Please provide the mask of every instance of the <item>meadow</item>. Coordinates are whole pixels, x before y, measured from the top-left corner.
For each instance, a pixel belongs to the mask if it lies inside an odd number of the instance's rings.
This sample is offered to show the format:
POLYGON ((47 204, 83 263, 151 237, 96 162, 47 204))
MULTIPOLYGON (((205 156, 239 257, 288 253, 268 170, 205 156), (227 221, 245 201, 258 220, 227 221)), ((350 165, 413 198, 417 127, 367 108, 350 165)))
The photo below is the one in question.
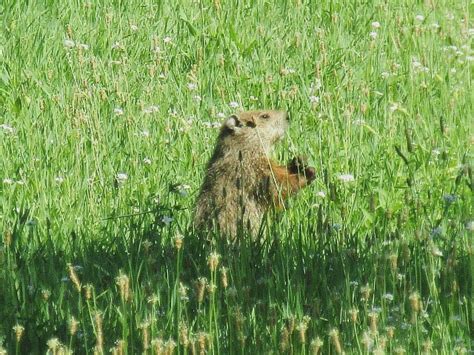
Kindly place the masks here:
POLYGON ((473 2, 468 0, 242 1, 97 1, 7 0, 0 2, 0 354, 139 354, 368 354, 461 354, 474 352, 473 163, 474 49, 473 2), (288 111, 292 119, 286 139, 277 146, 273 156, 282 163, 303 154, 316 169, 316 181, 290 201, 285 209, 268 218, 261 241, 243 238, 235 246, 217 238, 215 244, 204 243, 191 226, 193 207, 221 122, 234 111, 273 107, 288 111))

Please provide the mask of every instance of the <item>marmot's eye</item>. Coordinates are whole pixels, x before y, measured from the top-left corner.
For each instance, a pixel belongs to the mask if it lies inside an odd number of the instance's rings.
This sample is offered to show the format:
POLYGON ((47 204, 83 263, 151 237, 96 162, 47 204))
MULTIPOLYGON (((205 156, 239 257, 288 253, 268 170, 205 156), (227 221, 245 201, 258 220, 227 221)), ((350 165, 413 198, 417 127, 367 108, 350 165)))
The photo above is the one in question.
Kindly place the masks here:
POLYGON ((270 117, 269 114, 264 114, 260 116, 262 117, 260 118, 267 119, 270 117))

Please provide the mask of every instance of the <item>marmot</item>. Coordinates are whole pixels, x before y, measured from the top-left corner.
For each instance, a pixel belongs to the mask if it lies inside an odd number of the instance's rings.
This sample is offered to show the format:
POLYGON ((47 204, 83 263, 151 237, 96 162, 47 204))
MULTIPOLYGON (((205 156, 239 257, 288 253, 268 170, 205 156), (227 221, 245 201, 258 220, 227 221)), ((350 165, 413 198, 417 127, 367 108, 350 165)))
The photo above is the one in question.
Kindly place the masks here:
POLYGON ((197 200, 194 221, 194 225, 198 230, 211 229, 216 226, 221 234, 230 239, 234 239, 240 231, 250 231, 251 235, 256 236, 266 211, 273 206, 282 207, 284 199, 307 185, 315 179, 315 169, 306 165, 301 158, 294 158, 287 167, 281 166, 268 158, 274 144, 283 137, 288 127, 289 119, 288 115, 285 111, 263 110, 245 112, 230 116, 222 125, 213 154, 208 163, 205 178, 197 200))

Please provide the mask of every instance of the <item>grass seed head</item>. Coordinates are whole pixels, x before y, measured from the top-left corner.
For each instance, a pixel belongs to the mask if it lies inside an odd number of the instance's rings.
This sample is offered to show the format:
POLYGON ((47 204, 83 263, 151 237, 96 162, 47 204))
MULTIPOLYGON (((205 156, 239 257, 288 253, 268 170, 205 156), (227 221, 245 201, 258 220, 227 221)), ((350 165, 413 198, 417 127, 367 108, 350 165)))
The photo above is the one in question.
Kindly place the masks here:
POLYGON ((289 341, 290 335, 287 327, 285 326, 284 326, 281 331, 280 334, 280 350, 282 353, 286 353, 289 348, 289 341))
POLYGON ((357 323, 358 319, 359 310, 355 308, 351 308, 349 311, 350 316, 353 323, 357 323))
POLYGON ((116 284, 118 285, 119 289, 120 296, 122 301, 127 302, 130 298, 130 281, 128 276, 126 275, 121 271, 120 270, 119 276, 116 277, 116 284))
POLYGON ((220 255, 215 252, 213 252, 209 255, 208 260, 208 264, 211 272, 215 272, 217 268, 219 263, 220 255))
POLYGON ((74 336, 77 332, 79 324, 79 322, 74 318, 76 317, 72 316, 69 321, 69 334, 72 336, 74 336))
POLYGON ((76 272, 75 271, 74 266, 70 263, 67 264, 69 272, 69 276, 72 282, 76 289, 80 294, 81 291, 81 284, 76 272))
POLYGON ((206 287, 208 283, 207 279, 204 277, 199 277, 197 281, 196 287, 197 299, 198 303, 200 304, 203 302, 205 294, 206 287))
POLYGON ((160 338, 154 338, 156 339, 152 339, 151 343, 154 355, 160 355, 164 354, 164 341, 160 338))
POLYGON ((228 279, 227 275, 228 269, 226 267, 222 267, 220 268, 221 276, 221 282, 224 289, 227 289, 228 285, 228 279))
POLYGON ((15 338, 17 343, 19 343, 21 340, 24 333, 25 328, 21 325, 17 324, 14 327, 13 325, 13 329, 15 333, 15 338))
POLYGON ((318 355, 320 352, 322 345, 323 347, 323 341, 319 338, 321 337, 317 337, 311 341, 310 346, 310 353, 313 355, 318 355))
POLYGON ((342 354, 343 352, 338 329, 334 328, 330 330, 329 335, 333 344, 334 347, 337 354, 342 354))

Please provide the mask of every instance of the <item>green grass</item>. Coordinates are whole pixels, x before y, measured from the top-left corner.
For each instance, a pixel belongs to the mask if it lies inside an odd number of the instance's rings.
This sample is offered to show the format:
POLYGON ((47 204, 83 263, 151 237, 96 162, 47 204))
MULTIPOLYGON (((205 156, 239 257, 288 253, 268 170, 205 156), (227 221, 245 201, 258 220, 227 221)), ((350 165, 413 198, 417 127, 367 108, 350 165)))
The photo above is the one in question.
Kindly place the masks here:
POLYGON ((368 353, 461 353, 474 350, 473 281, 473 102, 473 3, 468 1, 277 1, 208 1, 153 2, 115 1, 105 5, 75 1, 7 1, 1 2, 0 53, 0 223, 0 349, 15 353, 101 353, 159 353, 191 354, 196 353, 368 353), (212 247, 201 241, 190 227, 193 205, 218 130, 211 127, 236 110, 275 107, 288 110, 292 119, 287 139, 276 148, 275 157, 282 162, 303 154, 317 170, 317 181, 289 202, 287 209, 268 220, 263 244, 244 240, 236 247, 219 241, 212 247), (340 174, 352 174, 353 182, 342 181, 340 174))

